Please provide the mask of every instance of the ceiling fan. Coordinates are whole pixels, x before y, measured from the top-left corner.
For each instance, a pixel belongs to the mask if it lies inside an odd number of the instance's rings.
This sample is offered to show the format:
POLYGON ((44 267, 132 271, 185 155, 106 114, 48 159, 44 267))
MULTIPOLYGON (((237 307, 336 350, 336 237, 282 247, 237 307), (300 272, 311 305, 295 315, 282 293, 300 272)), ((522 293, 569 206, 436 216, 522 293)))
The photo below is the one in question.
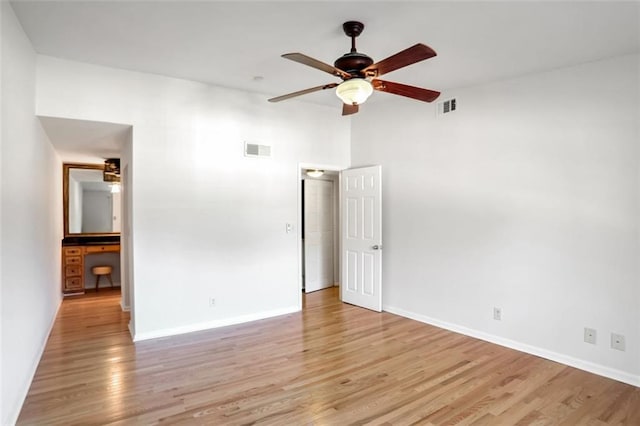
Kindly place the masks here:
POLYGON ((269 102, 277 102, 322 90, 336 88, 336 94, 343 102, 342 116, 358 113, 360 103, 364 103, 374 90, 385 92, 427 102, 433 102, 439 96, 441 92, 378 79, 379 76, 404 67, 436 56, 436 52, 429 47, 420 43, 399 52, 375 64, 370 56, 356 51, 355 40, 365 28, 363 23, 355 21, 348 21, 343 24, 343 29, 346 35, 351 38, 351 50, 336 60, 333 66, 300 53, 284 53, 282 57, 320 70, 341 78, 343 83, 331 83, 295 92, 269 99, 269 102))

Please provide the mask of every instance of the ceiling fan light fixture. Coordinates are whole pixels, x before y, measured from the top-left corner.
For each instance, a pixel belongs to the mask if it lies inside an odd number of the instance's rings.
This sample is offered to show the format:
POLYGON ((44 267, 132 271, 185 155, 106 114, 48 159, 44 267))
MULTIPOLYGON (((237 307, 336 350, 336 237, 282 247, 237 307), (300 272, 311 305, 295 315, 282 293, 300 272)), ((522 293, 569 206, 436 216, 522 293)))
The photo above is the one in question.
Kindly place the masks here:
POLYGON ((336 89, 336 94, 342 101, 344 103, 348 105, 358 105, 364 103, 373 92, 373 86, 368 80, 360 78, 352 78, 340 83, 336 89))
POLYGON ((298 91, 268 99, 269 102, 278 102, 323 90, 336 88, 335 94, 343 102, 342 111, 342 116, 349 116, 359 111, 359 105, 365 102, 374 90, 413 99, 424 102, 433 102, 441 93, 436 91, 377 79, 383 75, 416 63, 436 56, 436 52, 425 44, 418 43, 375 63, 371 57, 363 53, 357 51, 355 40, 363 32, 364 24, 357 21, 349 21, 342 24, 345 35, 351 39, 351 48, 349 52, 336 59, 333 65, 321 61, 298 52, 288 53, 280 55, 284 58, 316 69, 340 78, 342 82, 335 82, 298 91))
POLYGON ((313 170, 307 170, 306 172, 307 176, 315 178, 319 178, 320 177, 324 174, 324 170, 315 169, 313 170))

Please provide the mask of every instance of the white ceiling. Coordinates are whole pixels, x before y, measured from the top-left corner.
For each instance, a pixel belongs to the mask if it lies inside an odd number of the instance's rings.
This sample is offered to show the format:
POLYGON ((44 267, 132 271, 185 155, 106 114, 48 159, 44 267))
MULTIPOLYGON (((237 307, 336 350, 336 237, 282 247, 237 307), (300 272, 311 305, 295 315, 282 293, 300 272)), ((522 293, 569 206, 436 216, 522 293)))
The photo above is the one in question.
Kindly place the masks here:
MULTIPOLYGON (((367 26, 358 40, 358 50, 380 60, 418 42, 430 45, 439 56, 386 75, 386 79, 438 90, 472 85, 640 51, 640 2, 591 1, 487 2, 403 2, 397 1, 375 2, 358 1, 344 2, 273 2, 269 1, 203 2, 129 1, 107 2, 85 1, 14 1, 12 5, 36 51, 42 54, 113 67, 177 77, 272 95, 278 95, 334 81, 334 76, 278 57, 285 52, 301 52, 328 63, 348 51, 350 40, 342 33, 341 24, 348 20, 360 20, 367 26)), ((305 96, 306 101, 331 104, 338 102, 331 90, 305 96)))
MULTIPOLYGON (((378 61, 418 42, 428 44, 438 53, 437 57, 385 75, 385 79, 442 91, 448 89, 473 85, 640 51, 640 2, 593 1, 485 2, 385 1, 260 2, 118 1, 42 1, 20 0, 11 3, 37 53, 112 67, 176 77, 265 94, 266 98, 336 81, 335 76, 280 58, 282 53, 301 52, 330 64, 350 49, 350 41, 341 30, 342 22, 360 19, 365 25, 365 31, 357 40, 358 50, 378 61)), ((99 163, 105 158, 118 157, 128 136, 129 125, 41 117, 42 124, 63 161, 99 163)), ((304 96, 300 100, 338 106, 333 91, 323 91, 304 96)), ((386 95, 372 101, 383 102, 386 95)))
POLYGON ((39 117, 44 129, 63 162, 72 163, 85 163, 102 164, 106 158, 119 158, 123 147, 129 138, 131 126, 122 124, 68 119, 52 117, 39 117))

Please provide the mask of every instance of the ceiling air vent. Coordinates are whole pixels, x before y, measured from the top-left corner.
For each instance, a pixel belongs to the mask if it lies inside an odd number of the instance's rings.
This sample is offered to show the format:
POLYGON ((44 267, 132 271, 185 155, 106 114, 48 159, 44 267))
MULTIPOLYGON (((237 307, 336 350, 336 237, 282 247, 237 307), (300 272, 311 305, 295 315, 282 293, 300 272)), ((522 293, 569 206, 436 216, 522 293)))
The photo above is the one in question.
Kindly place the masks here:
POLYGON ((267 145, 263 145, 254 143, 245 142, 245 156, 250 157, 264 157, 266 158, 271 157, 271 146, 267 145))
POLYGON ((450 113, 456 111, 457 107, 457 102, 455 98, 453 98, 448 100, 442 101, 437 103, 437 115, 439 116, 450 113))

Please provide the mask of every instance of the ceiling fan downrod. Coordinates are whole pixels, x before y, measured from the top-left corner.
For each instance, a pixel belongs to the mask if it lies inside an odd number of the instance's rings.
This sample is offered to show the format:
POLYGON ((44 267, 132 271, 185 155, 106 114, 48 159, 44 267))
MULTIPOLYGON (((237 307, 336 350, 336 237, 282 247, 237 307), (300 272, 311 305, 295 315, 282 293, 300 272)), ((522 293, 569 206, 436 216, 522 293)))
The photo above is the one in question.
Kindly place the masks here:
POLYGON ((351 38, 351 48, 350 53, 357 53, 355 39, 361 34, 364 28, 364 24, 360 22, 356 21, 348 21, 343 24, 343 30, 346 35, 351 38))
POLYGON ((334 62, 335 67, 345 71, 350 74, 352 78, 356 77, 365 78, 360 71, 374 63, 373 62, 372 58, 364 54, 357 52, 355 39, 361 34, 364 28, 364 24, 357 21, 348 21, 343 24, 343 30, 346 35, 351 38, 351 48, 350 52, 345 54, 334 62))

